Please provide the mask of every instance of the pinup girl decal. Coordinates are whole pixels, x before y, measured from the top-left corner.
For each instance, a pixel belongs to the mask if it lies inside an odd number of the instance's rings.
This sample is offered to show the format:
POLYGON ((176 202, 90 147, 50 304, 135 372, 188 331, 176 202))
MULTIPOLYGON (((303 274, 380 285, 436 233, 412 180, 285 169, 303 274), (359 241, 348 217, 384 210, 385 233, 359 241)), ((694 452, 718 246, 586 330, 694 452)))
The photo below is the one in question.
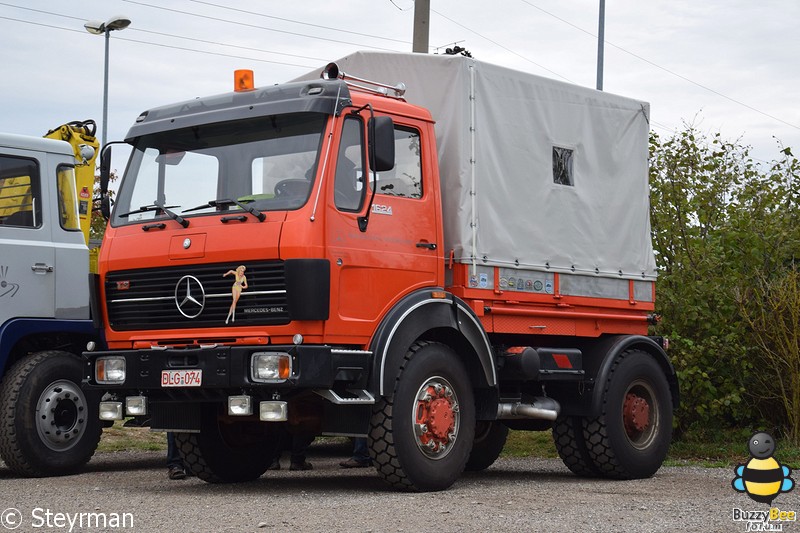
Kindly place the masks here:
POLYGON ((225 322, 226 324, 230 321, 235 323, 235 310, 242 291, 243 290, 248 288, 246 276, 244 274, 246 267, 243 265, 239 265, 234 272, 234 270, 230 270, 223 275, 223 277, 234 274, 235 280, 231 290, 232 292, 232 302, 225 322))

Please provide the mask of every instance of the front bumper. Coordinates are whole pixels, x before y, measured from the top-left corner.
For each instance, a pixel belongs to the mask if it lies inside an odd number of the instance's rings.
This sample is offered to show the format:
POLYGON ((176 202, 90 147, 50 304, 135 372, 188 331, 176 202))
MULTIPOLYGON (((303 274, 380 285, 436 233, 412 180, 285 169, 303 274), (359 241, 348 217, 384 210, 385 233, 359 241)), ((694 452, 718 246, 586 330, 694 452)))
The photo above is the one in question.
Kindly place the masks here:
POLYGON ((86 362, 83 381, 85 387, 113 393, 143 393, 154 398, 208 401, 213 400, 215 395, 226 396, 232 391, 246 391, 260 397, 266 397, 276 392, 284 393, 297 389, 332 389, 336 387, 363 389, 367 387, 371 362, 370 352, 333 349, 329 346, 295 345, 222 346, 178 349, 121 350, 98 352, 85 352, 83 356, 86 362), (286 353, 291 357, 292 371, 288 378, 279 382, 262 383, 253 379, 251 364, 253 354, 264 352, 286 353), (121 383, 98 383, 95 376, 95 362, 100 358, 110 356, 125 358, 125 380, 121 383), (162 385, 162 372, 176 370, 192 370, 203 372, 201 382, 192 386, 174 386, 166 387, 162 385))

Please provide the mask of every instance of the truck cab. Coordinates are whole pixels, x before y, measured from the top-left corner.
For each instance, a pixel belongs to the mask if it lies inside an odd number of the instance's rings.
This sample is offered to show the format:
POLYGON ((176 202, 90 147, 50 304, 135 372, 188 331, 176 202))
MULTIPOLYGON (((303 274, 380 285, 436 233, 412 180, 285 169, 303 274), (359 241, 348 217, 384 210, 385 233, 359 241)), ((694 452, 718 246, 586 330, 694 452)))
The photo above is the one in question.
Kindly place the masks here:
POLYGON ((76 160, 70 145, 62 141, 0 133, 0 301, 0 417, 0 454, 7 465, 18 474, 39 476, 70 473, 87 462, 95 450, 100 437, 100 426, 96 419, 98 396, 84 393, 80 388, 82 365, 79 355, 89 341, 97 341, 97 332, 91 320, 89 302, 89 253, 84 235, 81 231, 75 173, 76 167, 87 162, 76 160))

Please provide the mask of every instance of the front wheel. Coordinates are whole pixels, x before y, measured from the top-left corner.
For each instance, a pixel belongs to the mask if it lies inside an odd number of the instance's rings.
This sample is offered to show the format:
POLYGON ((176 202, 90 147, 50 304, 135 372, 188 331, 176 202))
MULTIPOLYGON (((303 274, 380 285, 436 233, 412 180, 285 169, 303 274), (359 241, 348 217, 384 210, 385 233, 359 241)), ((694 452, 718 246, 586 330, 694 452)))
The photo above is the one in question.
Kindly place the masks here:
POLYGON ((274 432, 269 431, 264 422, 240 422, 230 423, 218 416, 217 409, 212 405, 204 405, 202 408, 200 433, 175 433, 175 440, 184 463, 198 479, 211 483, 229 483, 251 481, 260 477, 267 469, 274 457, 277 449, 278 439, 274 432))
POLYGON ((658 470, 666 457, 671 440, 673 414, 669 387, 664 372, 651 355, 638 350, 632 350, 624 353, 614 362, 603 392, 602 413, 600 417, 583 419, 583 435, 587 450, 592 462, 602 476, 619 479, 633 479, 650 477, 658 470))
POLYGON ((80 388, 83 367, 77 356, 64 351, 42 351, 17 361, 6 374, 0 386, 0 454, 8 467, 18 475, 40 477, 74 473, 89 461, 98 445, 101 433, 98 411, 99 397, 86 395, 80 388))
POLYGON ((397 379, 392 396, 378 401, 373 411, 369 440, 370 453, 380 475, 387 483, 402 490, 421 491, 437 491, 450 487, 463 471, 473 443, 475 423, 475 408, 471 384, 463 365, 450 348, 439 343, 421 342, 410 347, 397 379))

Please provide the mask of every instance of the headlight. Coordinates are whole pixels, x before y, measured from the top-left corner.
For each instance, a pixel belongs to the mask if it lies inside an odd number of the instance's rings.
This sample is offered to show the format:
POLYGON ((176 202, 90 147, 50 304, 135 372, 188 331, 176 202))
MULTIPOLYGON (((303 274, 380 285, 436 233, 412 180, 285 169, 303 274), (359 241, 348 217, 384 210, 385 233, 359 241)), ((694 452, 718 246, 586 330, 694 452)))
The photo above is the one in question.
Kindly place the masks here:
POLYGON ((125 411, 128 416, 146 416, 148 411, 147 404, 147 398, 144 396, 129 396, 125 398, 125 411))
POLYGON ((279 382, 284 381, 290 377, 292 372, 292 364, 291 357, 288 353, 268 352, 257 352, 252 355, 251 364, 251 372, 252 380, 258 382, 279 382))
POLYGON ((98 384, 124 384, 126 377, 126 363, 124 357, 115 356, 99 357, 95 363, 95 379, 98 384))

